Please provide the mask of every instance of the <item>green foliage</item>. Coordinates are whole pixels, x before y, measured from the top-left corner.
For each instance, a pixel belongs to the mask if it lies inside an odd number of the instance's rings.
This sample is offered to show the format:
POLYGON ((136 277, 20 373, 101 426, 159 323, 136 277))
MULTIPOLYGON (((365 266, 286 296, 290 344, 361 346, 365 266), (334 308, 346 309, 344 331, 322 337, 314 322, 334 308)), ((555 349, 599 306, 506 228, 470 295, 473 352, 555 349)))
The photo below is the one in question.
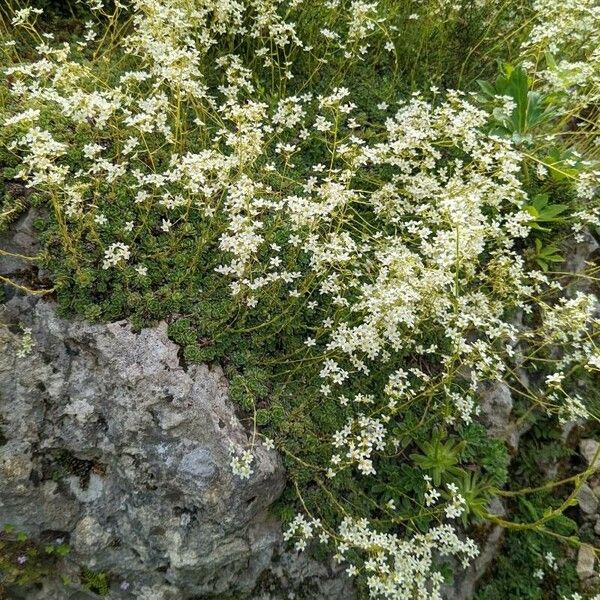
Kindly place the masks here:
MULTIPOLYGON (((579 580, 575 571, 575 560, 576 550, 552 537, 533 531, 509 531, 505 535, 502 550, 494 564, 491 576, 476 595, 474 600, 498 600, 506 598, 519 598, 525 600, 561 600, 579 589, 579 580), (544 572, 541 578, 534 576, 537 570, 544 572), (548 557, 549 553, 556 561, 556 567, 548 557)), ((514 517, 516 521, 531 522, 543 516, 549 506, 557 506, 561 499, 554 494, 534 494, 526 498, 521 496, 513 503, 514 517)), ((550 529, 561 536, 570 536, 577 533, 578 524, 564 514, 551 522, 550 529)))
POLYGON ((502 73, 497 76, 494 85, 479 79, 478 83, 485 97, 490 99, 509 96, 515 104, 511 112, 507 114, 502 109, 496 108, 493 113, 500 126, 494 132, 511 137, 516 144, 533 142, 532 132, 552 119, 556 114, 550 99, 539 92, 532 90, 532 83, 526 72, 520 65, 516 67, 506 64, 502 73))
POLYGON ((531 217, 529 225, 532 229, 543 231, 549 231, 548 229, 541 226, 540 223, 556 223, 564 220, 564 216, 560 217, 561 214, 568 210, 568 206, 563 204, 555 204, 549 203, 549 196, 546 192, 534 196, 530 202, 524 206, 524 210, 528 212, 531 217))
POLYGON ((105 572, 95 571, 85 568, 81 571, 82 583, 85 588, 97 594, 98 596, 103 597, 107 595, 109 591, 109 586, 108 577, 105 572))
POLYGON ((54 540, 44 545, 29 538, 26 532, 20 530, 11 524, 5 524, 0 532, 0 597, 13 586, 24 587, 39 583, 44 580, 54 576, 61 567, 61 561, 70 553, 70 546, 62 540, 54 540))
POLYGON ((556 182, 560 182, 564 183, 574 179, 581 172, 583 165, 582 158, 579 153, 572 149, 558 146, 554 146, 546 150, 541 155, 541 162, 548 170, 552 178, 556 182))
POLYGON ((444 441, 445 433, 441 430, 436 430, 433 435, 430 441, 416 442, 422 454, 411 454, 410 458, 422 469, 431 474, 435 486, 441 485, 443 475, 462 475, 462 471, 455 466, 459 463, 460 456, 466 445, 466 441, 458 441, 454 439, 448 439, 444 441))
POLYGON ((488 512, 490 500, 493 496, 493 490, 488 479, 484 478, 479 474, 475 472, 464 472, 458 480, 458 490, 465 500, 467 509, 461 516, 461 521, 466 527, 471 519, 482 519, 488 512))
POLYGON ((477 423, 473 423, 459 430, 460 439, 464 440, 466 443, 464 451, 462 455, 462 460, 468 465, 477 465, 481 466, 485 475, 494 486, 501 487, 507 482, 510 459, 509 453, 505 443, 499 439, 490 438, 487 432, 483 426, 477 423))
MULTIPOLYGON (((559 538, 576 540, 580 526, 575 519, 578 512, 570 512, 560 514, 547 523, 547 527, 555 536, 548 536, 534 530, 517 531, 507 530, 504 537, 502 549, 481 589, 475 596, 475 600, 499 600, 507 598, 517 598, 525 600, 562 600, 581 588, 575 569, 577 547, 564 542, 559 538), (557 562, 554 568, 548 559, 549 552, 557 562), (541 579, 533 575, 539 570, 544 571, 541 579)), ((573 451, 559 442, 560 433, 551 427, 548 419, 540 417, 522 438, 518 454, 511 465, 509 482, 513 489, 541 486, 548 482, 546 471, 550 465, 560 465, 560 470, 555 479, 562 479, 578 471, 569 459, 573 459, 573 451)), ((568 484, 532 493, 504 499, 512 520, 518 523, 532 523, 546 515, 550 509, 555 509, 563 503, 572 489, 568 484)))
POLYGON ((544 244, 540 238, 534 238, 535 247, 534 260, 538 266, 542 268, 543 271, 548 271, 552 263, 561 263, 564 261, 564 257, 559 252, 559 248, 552 244, 544 244))
POLYGON ((563 600, 579 588, 579 582, 574 566, 574 557, 572 551, 548 537, 535 533, 507 532, 502 549, 494 563, 492 576, 475 595, 474 600, 505 600, 511 598, 522 600, 563 600), (556 571, 549 566, 545 556, 550 551, 557 560, 559 567, 556 571), (542 581, 533 575, 537 569, 542 569, 544 573, 542 581))

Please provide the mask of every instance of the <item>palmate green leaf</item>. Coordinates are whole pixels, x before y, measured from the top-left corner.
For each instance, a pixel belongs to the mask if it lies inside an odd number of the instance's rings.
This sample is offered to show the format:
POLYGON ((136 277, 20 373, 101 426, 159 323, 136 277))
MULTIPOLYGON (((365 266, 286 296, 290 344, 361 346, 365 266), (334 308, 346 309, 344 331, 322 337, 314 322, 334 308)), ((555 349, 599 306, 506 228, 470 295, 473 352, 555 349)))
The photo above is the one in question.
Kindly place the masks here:
POLYGON ((440 486, 443 474, 462 475, 463 471, 455 466, 459 463, 460 457, 466 446, 466 442, 450 439, 442 443, 442 433, 439 431, 435 431, 430 442, 421 442, 418 445, 423 454, 411 454, 410 457, 420 468, 430 473, 432 477, 434 485, 440 486))
POLYGON ((471 515, 477 518, 481 518, 487 513, 489 502, 492 496, 490 483, 487 479, 482 477, 476 472, 467 472, 465 471, 461 477, 457 479, 456 484, 461 495, 465 498, 467 510, 461 516, 462 523, 466 526, 471 515))

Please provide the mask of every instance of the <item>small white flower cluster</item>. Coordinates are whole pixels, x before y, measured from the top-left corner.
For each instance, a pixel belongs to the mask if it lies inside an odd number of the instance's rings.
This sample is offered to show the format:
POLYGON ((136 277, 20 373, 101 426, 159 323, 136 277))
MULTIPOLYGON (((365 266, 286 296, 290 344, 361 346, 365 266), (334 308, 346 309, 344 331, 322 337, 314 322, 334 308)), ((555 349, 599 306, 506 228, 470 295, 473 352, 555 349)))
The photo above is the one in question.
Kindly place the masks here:
POLYGON ((120 241, 112 244, 106 249, 103 264, 103 269, 107 269, 120 263, 126 261, 130 258, 130 247, 120 241))
POLYGON ((599 87, 600 81, 600 6, 596 0, 565 0, 557 3, 552 0, 536 0, 533 4, 535 24, 523 48, 529 64, 534 64, 535 58, 545 54, 546 58, 545 69, 538 73, 550 90, 569 95, 568 106, 577 106, 579 111, 584 106, 597 102, 600 97, 599 87))
POLYGON ((548 551, 544 556, 545 561, 552 570, 557 571, 558 569, 558 564, 556 560, 556 558, 552 552, 548 551))
POLYGON ((21 26, 30 22, 31 16, 37 17, 43 13, 42 9, 30 7, 26 7, 15 11, 15 15, 11 21, 12 25, 17 26, 21 26))
POLYGON ((445 514, 447 519, 454 519, 460 517, 464 512, 466 508, 466 500, 458 491, 457 485, 453 483, 448 483, 447 486, 450 496, 450 503, 445 508, 445 514))
POLYGON ((231 459, 230 464, 233 474, 238 476, 243 479, 249 479, 254 472, 251 466, 254 460, 254 456, 251 450, 245 450, 239 451, 232 445, 230 449, 231 459))
POLYGON ((432 478, 425 474, 424 479, 426 483, 426 491, 424 496, 425 500, 425 506, 429 507, 435 504, 441 497, 441 493, 437 489, 433 487, 432 482, 432 478))
POLYGON ((31 354, 35 345, 36 345, 32 335, 32 329, 27 327, 22 327, 22 332, 23 334, 20 340, 20 345, 15 355, 19 358, 23 358, 31 354))
POLYGON ((578 242, 584 242, 586 239, 586 230, 596 227, 600 227, 600 207, 588 205, 585 210, 576 211, 573 215, 572 231, 574 232, 574 239, 578 242))
POLYGON ((348 518, 341 523, 338 534, 342 541, 337 546, 337 559, 343 560, 348 550, 352 549, 368 556, 364 563, 363 570, 371 597, 398 600, 413 598, 421 600, 441 600, 441 586, 444 578, 434 567, 435 556, 451 556, 459 558, 465 566, 479 553, 475 544, 471 539, 461 540, 453 528, 447 524, 433 527, 425 534, 417 534, 406 541, 393 534, 379 533, 371 529, 366 519, 356 520, 348 518))
POLYGON ((58 185, 62 184, 65 180, 69 169, 64 165, 57 165, 55 161, 67 152, 67 145, 54 139, 51 133, 36 126, 32 126, 27 133, 9 145, 9 149, 26 148, 29 153, 22 158, 22 167, 17 177, 27 180, 28 187, 35 187, 43 184, 58 185))
MULTIPOLYGON (((345 427, 334 434, 333 439, 333 447, 338 448, 346 447, 347 451, 345 455, 349 463, 356 463, 359 471, 365 475, 374 474, 375 471, 371 457, 374 450, 383 451, 385 448, 385 428, 379 420, 364 415, 360 415, 355 419, 349 420, 345 427)), ((333 463, 335 464, 339 461, 333 458, 333 463)))
POLYGON ((548 398, 548 403, 550 407, 555 406, 559 421, 562 425, 581 420, 585 420, 589 418, 590 414, 580 395, 566 395, 561 399, 556 395, 550 394, 548 398))
MULTIPOLYGON (((288 541, 296 537, 295 550, 302 551, 306 549, 308 541, 313 538, 316 531, 322 530, 321 521, 317 519, 307 520, 302 514, 297 514, 293 520, 290 523, 283 535, 284 540, 288 541)), ((327 541, 327 536, 320 538, 323 542, 327 541)))
POLYGON ((3 124, 4 127, 9 127, 15 125, 19 123, 28 122, 34 122, 38 121, 40 114, 40 109, 29 108, 6 119, 3 124))
POLYGON ((569 344, 574 347, 583 350, 587 339, 587 324, 593 322, 598 305, 598 300, 595 295, 577 292, 573 298, 560 298, 559 302, 552 306, 545 306, 543 326, 541 335, 551 342, 565 344, 569 344))

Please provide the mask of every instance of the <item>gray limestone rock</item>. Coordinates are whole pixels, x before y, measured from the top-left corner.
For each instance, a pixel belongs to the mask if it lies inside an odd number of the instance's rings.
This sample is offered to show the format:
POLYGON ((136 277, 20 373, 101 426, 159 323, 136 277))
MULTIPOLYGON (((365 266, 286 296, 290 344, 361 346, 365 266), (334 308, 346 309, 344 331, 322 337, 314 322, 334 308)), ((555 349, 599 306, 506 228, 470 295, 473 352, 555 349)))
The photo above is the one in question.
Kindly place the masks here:
MULTIPOLYGON (((43 217, 39 209, 31 208, 12 223, 8 231, 0 232, 0 274, 16 284, 29 288, 38 289, 50 286, 48 275, 40 266, 38 258, 41 252, 41 248, 34 226, 35 220, 43 217)), ((6 190, 15 195, 25 197, 30 191, 19 184, 11 183, 6 190)), ((16 292, 17 288, 11 285, 2 285, 6 297, 11 298, 16 292)))
POLYGON ((598 508, 598 504, 599 502, 596 496, 592 490, 587 484, 583 484, 578 491, 577 495, 577 499, 579 504, 580 509, 587 515, 591 515, 595 514, 598 508))
POLYGON ((491 567, 501 548, 504 534, 504 529, 499 526, 494 526, 490 528, 483 541, 479 546, 479 554, 468 568, 464 570, 457 569, 455 581, 452 586, 446 589, 443 596, 445 600, 469 600, 473 598, 480 580, 491 567))
MULTIPOLYGON (((583 239, 579 242, 573 244, 567 251, 564 266, 564 270, 569 272, 576 273, 583 272, 586 268, 590 266, 590 261, 593 254, 600 246, 590 231, 585 228, 581 233, 583 239)), ((584 291, 588 291, 589 283, 584 280, 578 280, 572 283, 572 287, 578 290, 584 291)))
POLYGON ((480 385, 478 390, 479 394, 480 417, 482 422, 491 436, 505 440, 511 447, 516 448, 521 432, 516 430, 515 426, 511 418, 513 403, 511 392, 508 386, 502 381, 492 382, 480 385))
MULTIPOLYGON (((166 323, 135 333, 127 323, 96 324, 59 318, 53 304, 15 295, 0 312, 0 446, 0 523, 11 523, 35 538, 52 532, 65 538, 72 549, 71 562, 109 573, 115 582, 128 581, 128 592, 110 592, 117 597, 169 599, 223 597, 234 592, 250 598, 259 578, 271 567, 274 554, 283 554, 280 524, 267 511, 283 490, 285 478, 280 455, 259 444, 254 451, 253 475, 246 481, 232 474, 230 448, 248 448, 249 437, 229 401, 227 383, 220 368, 196 364, 185 369, 178 362, 178 347, 167 338, 166 323), (23 327, 31 328, 34 348, 22 356, 23 327)), ((321 573, 316 562, 303 577, 314 580, 317 589, 326 580, 322 598, 352 597, 345 580, 329 581, 331 573, 321 573)), ((48 600, 76 597, 47 583, 42 597, 48 600)), ((296 565, 297 558, 285 558, 296 565)))
POLYGON ((598 450, 600 446, 600 443, 595 440, 591 439, 583 439, 580 441, 579 448, 581 453, 585 459, 588 466, 592 466, 592 462, 596 469, 600 468, 600 456, 598 456, 598 450))
POLYGON ((579 547, 576 567, 576 571, 580 579, 583 580, 588 579, 594 575, 595 555, 594 548, 586 544, 584 544, 579 547))
POLYGON ((480 387, 481 409, 481 413, 482 419, 491 435, 495 437, 505 437, 509 427, 511 413, 513 404, 510 390, 507 385, 500 381, 492 384, 485 385, 480 387))

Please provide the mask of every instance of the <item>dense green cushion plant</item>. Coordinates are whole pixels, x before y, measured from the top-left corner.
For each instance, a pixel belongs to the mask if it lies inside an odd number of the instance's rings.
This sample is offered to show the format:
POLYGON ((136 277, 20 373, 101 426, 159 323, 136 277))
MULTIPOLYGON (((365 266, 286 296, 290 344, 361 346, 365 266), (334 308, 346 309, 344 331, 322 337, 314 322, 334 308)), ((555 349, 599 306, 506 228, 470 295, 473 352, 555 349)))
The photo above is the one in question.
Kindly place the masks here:
MULTIPOLYGON (((600 19, 591 1, 568 7, 581 18, 565 20, 551 3, 481 2, 439 3, 252 0, 134 0, 128 3, 91 0, 79 15, 84 21, 74 33, 44 31, 37 7, 3 7, 5 84, 2 90, 3 177, 24 187, 4 200, 0 220, 4 226, 29 204, 41 207, 42 260, 52 274, 51 290, 63 309, 94 319, 130 318, 137 328, 165 319, 184 363, 220 361, 230 379, 230 395, 247 417, 248 443, 231 449, 231 467, 238 477, 251 478, 256 444, 275 445, 284 458, 290 482, 278 507, 297 549, 333 554, 371 597, 435 598, 458 561, 465 566, 478 554, 474 533, 487 522, 576 544, 561 519, 591 471, 570 478, 559 499, 523 522, 490 514, 493 497, 511 497, 508 448, 480 425, 480 397, 486 383, 503 381, 513 394, 520 423, 546 418, 554 429, 575 418, 596 420, 596 406, 579 388, 589 389, 600 368, 595 295, 574 288, 560 267, 564 248, 598 225, 595 112, 598 98, 597 48, 586 39, 600 19), (544 33, 548 26, 581 42, 571 46, 559 44, 544 33)), ((595 282, 595 268, 578 277, 595 282)))

